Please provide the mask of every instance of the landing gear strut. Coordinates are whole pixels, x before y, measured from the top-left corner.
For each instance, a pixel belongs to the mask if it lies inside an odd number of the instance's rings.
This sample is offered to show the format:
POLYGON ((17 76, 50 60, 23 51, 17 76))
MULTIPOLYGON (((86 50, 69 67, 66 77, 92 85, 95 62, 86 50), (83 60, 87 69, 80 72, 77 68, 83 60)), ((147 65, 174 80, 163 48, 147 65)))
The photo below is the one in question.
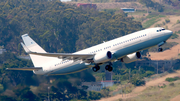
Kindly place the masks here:
POLYGON ((114 69, 109 65, 106 65, 105 68, 107 70, 110 72, 114 69))
POLYGON ((160 47, 167 42, 164 41, 158 44, 158 52, 162 52, 164 50, 160 47))
POLYGON ((100 66, 96 65, 98 66, 96 66, 91 69, 95 72, 97 72, 100 68, 100 66))

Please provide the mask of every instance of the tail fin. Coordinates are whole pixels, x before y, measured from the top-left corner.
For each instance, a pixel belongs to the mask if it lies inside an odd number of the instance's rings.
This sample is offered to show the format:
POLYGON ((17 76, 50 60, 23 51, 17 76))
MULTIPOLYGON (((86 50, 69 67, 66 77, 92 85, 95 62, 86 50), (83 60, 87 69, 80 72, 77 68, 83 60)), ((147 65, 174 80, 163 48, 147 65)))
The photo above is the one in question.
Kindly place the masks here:
MULTIPOLYGON (((25 34, 21 36, 23 37, 22 38, 24 42, 24 45, 22 42, 21 44, 26 52, 29 53, 30 51, 33 52, 46 53, 46 51, 42 48, 32 39, 27 35, 29 34, 25 34)), ((50 61, 54 61, 52 60, 56 59, 58 58, 50 57, 41 56, 37 55, 29 54, 34 65, 34 67, 43 67, 44 64, 49 62, 50 61)))
POLYGON ((39 46, 35 41, 28 36, 28 34, 24 34, 23 36, 22 34, 22 38, 26 47, 31 51, 33 52, 37 52, 46 53, 46 51, 39 46))

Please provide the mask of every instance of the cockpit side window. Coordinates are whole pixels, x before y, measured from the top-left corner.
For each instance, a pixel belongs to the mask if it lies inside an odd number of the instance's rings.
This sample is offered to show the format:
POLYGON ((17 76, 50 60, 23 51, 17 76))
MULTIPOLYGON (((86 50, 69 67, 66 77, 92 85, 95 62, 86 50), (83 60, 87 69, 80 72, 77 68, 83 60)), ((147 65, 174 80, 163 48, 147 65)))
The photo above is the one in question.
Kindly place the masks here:
POLYGON ((166 29, 163 28, 158 30, 156 31, 158 32, 160 32, 166 29))

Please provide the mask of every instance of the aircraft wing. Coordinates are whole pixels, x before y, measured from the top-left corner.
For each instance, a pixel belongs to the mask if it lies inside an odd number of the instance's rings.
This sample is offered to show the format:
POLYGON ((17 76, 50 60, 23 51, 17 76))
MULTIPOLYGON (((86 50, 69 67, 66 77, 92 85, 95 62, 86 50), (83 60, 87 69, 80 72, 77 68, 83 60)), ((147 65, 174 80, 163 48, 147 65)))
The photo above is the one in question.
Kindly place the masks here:
POLYGON ((27 71, 40 70, 43 68, 41 67, 27 67, 23 68, 6 68, 6 70, 22 70, 27 71))
POLYGON ((79 54, 65 53, 41 53, 33 52, 29 52, 29 54, 37 55, 51 57, 56 57, 62 59, 68 59, 73 60, 80 59, 84 60, 93 58, 95 54, 79 54))
POLYGON ((88 60, 88 61, 85 62, 89 62, 89 60, 89 59, 93 58, 95 54, 80 54, 66 53, 45 53, 33 52, 28 49, 22 42, 21 44, 26 52, 29 54, 37 55, 42 56, 52 57, 56 57, 62 59, 78 60, 82 59, 80 60, 88 60))

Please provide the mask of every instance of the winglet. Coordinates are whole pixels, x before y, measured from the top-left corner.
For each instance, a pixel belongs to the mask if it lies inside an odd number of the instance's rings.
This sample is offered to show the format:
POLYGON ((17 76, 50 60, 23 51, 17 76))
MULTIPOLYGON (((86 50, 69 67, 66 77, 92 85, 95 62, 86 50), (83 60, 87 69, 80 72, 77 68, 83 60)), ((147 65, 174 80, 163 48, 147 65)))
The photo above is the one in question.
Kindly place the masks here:
POLYGON ((27 53, 31 53, 31 51, 21 42, 22 47, 23 47, 26 52, 27 53))

